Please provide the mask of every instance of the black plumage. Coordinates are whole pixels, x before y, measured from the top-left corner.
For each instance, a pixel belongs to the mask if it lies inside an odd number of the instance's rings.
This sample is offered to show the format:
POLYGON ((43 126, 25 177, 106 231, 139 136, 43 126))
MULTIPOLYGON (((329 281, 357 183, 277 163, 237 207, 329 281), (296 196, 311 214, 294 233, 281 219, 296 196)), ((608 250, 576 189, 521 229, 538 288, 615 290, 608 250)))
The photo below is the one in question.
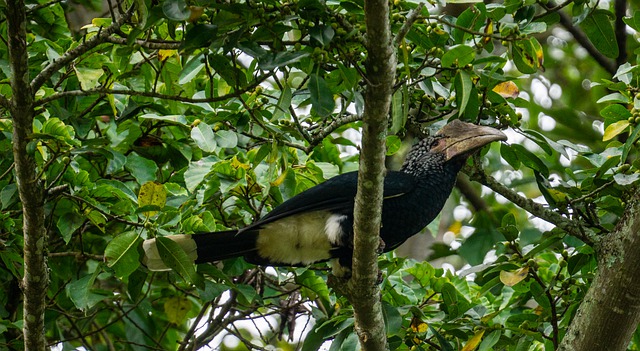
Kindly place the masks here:
MULTIPOLYGON (((202 234, 170 236, 195 257, 195 263, 211 262, 234 257, 243 257, 250 263, 266 265, 285 265, 296 266, 334 259, 334 274, 346 275, 351 265, 353 234, 353 211, 357 185, 357 172, 350 172, 332 178, 297 195, 281 204, 261 219, 242 229, 202 234)), ((507 139, 504 134, 495 129, 457 121, 448 124, 434 136, 422 140, 413 147, 400 171, 388 171, 384 180, 384 195, 380 233, 385 252, 394 249, 426 226, 438 215, 451 192, 457 175, 470 153, 493 141, 507 139)), ((145 241, 147 267, 153 270, 166 269, 157 253, 154 239, 145 241)))

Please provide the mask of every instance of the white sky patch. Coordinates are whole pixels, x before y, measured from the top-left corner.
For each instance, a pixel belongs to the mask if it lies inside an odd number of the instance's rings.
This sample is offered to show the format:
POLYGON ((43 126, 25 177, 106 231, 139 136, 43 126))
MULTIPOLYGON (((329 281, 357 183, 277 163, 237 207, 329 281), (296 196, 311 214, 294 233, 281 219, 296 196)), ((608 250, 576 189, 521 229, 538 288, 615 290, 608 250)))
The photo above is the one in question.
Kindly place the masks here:
POLYGON ((455 220, 460 222, 467 219, 471 217, 472 213, 471 212, 466 206, 460 205, 454 208, 453 212, 453 216, 455 220))
POLYGON ((556 100, 561 98, 560 97, 562 96, 562 90, 561 86, 555 83, 551 85, 551 86, 549 89, 549 95, 552 99, 556 100))
POLYGON ((538 125, 541 130, 546 131, 550 131, 556 128, 556 120, 553 118, 543 113, 538 114, 538 125))

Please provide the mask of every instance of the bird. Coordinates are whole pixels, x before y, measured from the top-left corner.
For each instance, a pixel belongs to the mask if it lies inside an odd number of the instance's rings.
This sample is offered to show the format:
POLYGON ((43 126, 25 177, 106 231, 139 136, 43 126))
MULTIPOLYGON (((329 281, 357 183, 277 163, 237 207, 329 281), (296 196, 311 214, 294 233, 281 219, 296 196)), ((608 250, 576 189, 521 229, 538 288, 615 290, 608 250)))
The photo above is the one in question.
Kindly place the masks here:
MULTIPOLYGON (((357 186, 358 170, 333 177, 290 198, 253 223, 240 229, 189 235, 183 234, 165 236, 172 239, 198 264, 239 257, 243 257, 249 263, 268 266, 307 266, 318 262, 331 261, 332 273, 339 278, 350 276, 353 253, 353 232, 354 208, 357 186)), ((383 185, 383 198, 380 233, 381 253, 391 251, 424 228, 437 217, 453 189, 457 175, 473 152, 494 141, 503 141, 507 139, 505 134, 495 128, 460 121, 456 119, 448 123, 435 134, 418 141, 410 150, 400 170, 386 172, 383 185)), ((170 270, 160 256, 154 237, 143 242, 144 262, 150 271, 170 270)))

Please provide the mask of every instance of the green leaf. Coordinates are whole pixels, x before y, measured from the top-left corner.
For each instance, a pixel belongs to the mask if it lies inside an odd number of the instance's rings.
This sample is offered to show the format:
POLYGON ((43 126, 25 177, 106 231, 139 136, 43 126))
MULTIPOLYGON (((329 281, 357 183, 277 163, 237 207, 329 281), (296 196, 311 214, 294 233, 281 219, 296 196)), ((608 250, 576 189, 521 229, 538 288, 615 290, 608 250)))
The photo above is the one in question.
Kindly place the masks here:
POLYGON ((168 321, 176 325, 182 325, 186 321, 187 315, 190 310, 192 306, 191 302, 188 298, 179 296, 174 296, 166 300, 164 304, 164 310, 168 321))
POLYGON ((162 5, 162 9, 165 16, 171 20, 179 22, 188 20, 191 14, 191 12, 189 8, 184 0, 165 0, 162 5))
POLYGON ((147 114, 142 114, 139 118, 147 119, 151 119, 166 122, 174 123, 187 126, 189 123, 184 115, 159 115, 151 113, 147 114))
POLYGON ((191 260, 181 246, 173 240, 165 237, 156 237, 156 244, 163 263, 174 271, 184 280, 189 283, 193 283, 199 280, 195 270, 193 260, 191 260))
POLYGON ((549 175, 549 170, 542 160, 541 160, 534 154, 523 146, 518 144, 511 145, 513 149, 517 154, 520 161, 526 166, 530 168, 539 172, 546 177, 550 176, 549 175))
POLYGON ((626 104, 630 103, 630 101, 629 97, 618 92, 615 92, 610 94, 606 95, 599 99, 596 103, 603 103, 610 102, 626 104))
POLYGON ((197 24, 188 29, 181 47, 183 50, 188 51, 209 46, 217 37, 217 33, 218 27, 212 24, 197 24))
POLYGON ((596 49, 609 58, 617 58, 619 54, 618 45, 612 22, 613 14, 606 10, 602 9, 594 9, 584 20, 580 25, 580 26, 596 49))
POLYGON ((633 16, 631 17, 624 17, 623 19, 624 23, 628 25, 632 28, 637 31, 640 31, 640 11, 633 11, 633 16))
POLYGON ((391 335, 396 333, 397 331, 401 330, 403 319, 397 308, 385 301, 382 301, 382 310, 386 328, 387 332, 387 335, 391 335))
POLYGON ((622 120, 611 124, 605 129, 603 137, 603 141, 607 141, 612 139, 625 131, 630 125, 629 121, 627 120, 622 120))
POLYGON ((206 123, 202 122, 195 127, 191 130, 191 137, 199 148, 203 151, 207 153, 211 153, 215 151, 217 145, 212 127, 206 123))
POLYGON ((123 279, 127 277, 135 271, 140 265, 140 260, 138 250, 141 240, 142 240, 136 232, 130 231, 119 235, 110 241, 105 250, 104 254, 107 266, 113 268, 117 277, 123 279))
POLYGON ((407 120, 407 114, 405 110, 408 104, 405 100, 406 86, 402 88, 404 89, 399 89, 394 93, 392 98, 391 117, 391 127, 389 131, 390 134, 396 134, 403 129, 407 120))
POLYGON ((273 121, 277 120, 289 113, 289 108, 291 105, 292 98, 292 94, 291 87, 287 86, 284 86, 277 103, 275 110, 271 119, 273 121))
POLYGON ((298 62, 304 58, 310 55, 308 52, 301 51, 299 52, 279 52, 272 56, 262 56, 259 61, 259 68, 263 70, 271 70, 275 68, 286 66, 298 62))
POLYGON ((179 75, 178 80, 178 84, 186 84, 192 81, 200 72, 205 66, 203 59, 203 55, 201 54, 194 57, 185 64, 179 75))
POLYGON ((92 274, 87 275, 66 285, 65 290, 67 295, 78 309, 85 311, 94 306, 101 301, 108 297, 106 294, 100 294, 93 291, 92 287, 96 278, 100 272, 100 269, 96 269, 96 271, 92 274))
POLYGON ((618 173, 613 176, 615 182, 621 186, 625 186, 630 185, 637 182, 640 178, 640 173, 624 174, 618 173))
POLYGON ((500 146, 500 153, 503 159, 516 170, 518 170, 520 166, 521 162, 518 158, 517 154, 510 145, 508 145, 505 143, 501 143, 500 146))
POLYGON ((627 139, 624 146, 623 151, 621 158, 621 163, 625 163, 629 152, 638 138, 640 137, 640 124, 637 124, 634 128, 631 134, 627 139))
POLYGON ((459 115, 463 115, 469 101, 473 87, 473 82, 472 84, 471 78, 468 72, 464 71, 459 71, 456 75, 454 79, 454 86, 456 93, 456 101, 459 115))
POLYGON ((126 160, 125 167, 137 181, 140 185, 156 179, 156 173, 158 170, 156 163, 152 161, 141 156, 134 152, 128 155, 126 160))
POLYGON ((311 28, 309 32, 310 37, 323 47, 328 45, 331 41, 335 35, 335 30, 331 26, 327 25, 318 25, 311 28))
POLYGON ((76 74, 78 80, 83 90, 89 90, 95 88, 100 85, 99 79, 103 76, 105 72, 102 68, 91 68, 74 66, 74 70, 76 74))
POLYGON ((328 85, 324 79, 316 74, 311 74, 309 77, 308 87, 312 105, 317 115, 321 117, 326 117, 332 113, 335 107, 335 102, 333 98, 333 95, 328 85))
POLYGON ((218 146, 222 148, 233 148, 237 146, 238 140, 237 134, 235 132, 227 130, 220 130, 215 133, 215 140, 218 146))
POLYGON ((500 232, 504 235, 507 240, 513 241, 518 237, 519 231, 516 225, 516 221, 514 213, 509 212, 503 216, 500 229, 499 227, 500 232))
POLYGON ((386 155, 388 156, 393 155, 399 151, 402 145, 402 140, 396 135, 388 135, 386 139, 386 146, 387 150, 386 155))
POLYGON ((486 351, 491 350, 493 346, 497 344, 499 342, 501 334, 501 330, 495 330, 483 338, 485 339, 482 340, 482 341, 479 346, 478 351, 486 351))
POLYGON ((190 163, 187 170, 185 171, 184 176, 185 185, 190 192, 193 192, 196 188, 212 170, 213 165, 214 166, 215 162, 213 158, 204 158, 198 162, 194 162, 190 163))
POLYGON ((605 119, 605 123, 604 127, 607 128, 611 124, 618 121, 622 120, 626 120, 632 116, 631 112, 623 106, 619 104, 612 104, 607 106, 600 111, 600 115, 605 119))
POLYGON ((519 71, 525 74, 531 74, 536 73, 538 67, 536 49, 528 39, 523 41, 518 41, 511 45, 511 52, 514 64, 519 71))
POLYGON ((441 59, 441 63, 443 67, 463 67, 470 63, 472 63, 475 57, 475 48, 465 45, 458 45, 452 47, 445 52, 441 59))
POLYGON ((68 244, 72 237, 73 233, 83 225, 86 219, 85 217, 81 216, 74 212, 68 212, 63 216, 59 217, 56 223, 56 225, 61 234, 64 241, 68 244))

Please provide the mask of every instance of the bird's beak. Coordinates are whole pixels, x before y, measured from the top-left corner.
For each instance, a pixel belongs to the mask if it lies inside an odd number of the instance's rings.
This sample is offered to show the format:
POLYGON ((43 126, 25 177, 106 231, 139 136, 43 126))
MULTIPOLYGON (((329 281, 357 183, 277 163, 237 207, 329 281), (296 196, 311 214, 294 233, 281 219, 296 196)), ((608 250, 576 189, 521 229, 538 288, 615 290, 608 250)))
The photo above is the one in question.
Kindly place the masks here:
POLYGON ((442 137, 439 145, 432 149, 432 151, 443 152, 446 156, 447 161, 453 158, 461 155, 468 156, 474 151, 494 141, 507 140, 507 136, 499 130, 490 127, 477 125, 456 120, 454 120, 443 127, 436 135, 442 137))

